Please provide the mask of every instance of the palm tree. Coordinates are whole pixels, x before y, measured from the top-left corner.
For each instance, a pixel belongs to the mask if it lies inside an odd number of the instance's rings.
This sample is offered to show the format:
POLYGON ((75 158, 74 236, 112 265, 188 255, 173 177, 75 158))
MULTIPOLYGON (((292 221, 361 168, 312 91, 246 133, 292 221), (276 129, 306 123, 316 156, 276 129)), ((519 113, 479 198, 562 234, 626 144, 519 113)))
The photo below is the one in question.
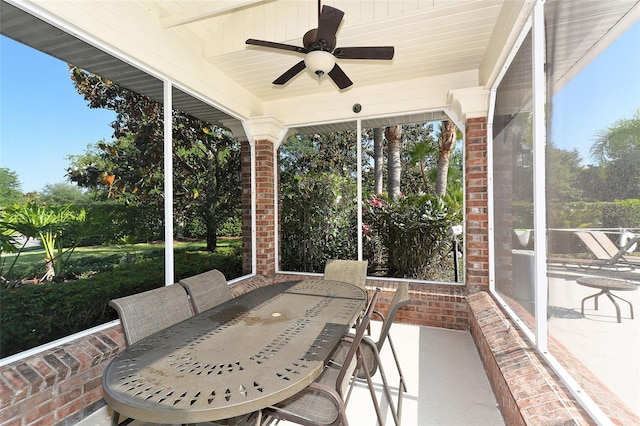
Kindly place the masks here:
POLYGON ((390 126, 385 128, 385 135, 388 145, 388 192, 390 199, 395 200, 400 194, 401 169, 400 152, 400 142, 402 133, 402 129, 400 125, 390 126))
POLYGON ((382 194, 383 190, 383 165, 384 161, 383 144, 383 128, 374 128, 373 131, 374 153, 374 190, 376 195, 382 194))
POLYGON ((451 154, 455 147, 457 139, 457 129, 454 123, 449 120, 444 120, 442 124, 439 140, 438 138, 439 152, 436 180, 436 194, 442 196, 446 194, 447 183, 448 175, 449 161, 451 154))

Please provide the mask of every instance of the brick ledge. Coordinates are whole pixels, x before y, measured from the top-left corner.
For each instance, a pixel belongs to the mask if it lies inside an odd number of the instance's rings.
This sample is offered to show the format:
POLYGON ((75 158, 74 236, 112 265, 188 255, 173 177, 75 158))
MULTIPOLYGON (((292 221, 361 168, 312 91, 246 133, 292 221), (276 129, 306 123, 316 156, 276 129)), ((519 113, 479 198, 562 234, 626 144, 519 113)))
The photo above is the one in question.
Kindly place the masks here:
MULTIPOLYGON (((528 342, 523 334, 487 292, 479 292, 468 296, 470 330, 504 418, 508 425, 591 425, 595 423, 540 355, 528 342)), ((578 376, 579 383, 614 423, 619 425, 640 424, 640 418, 624 407, 623 403, 558 342, 550 338, 549 347, 554 354, 561 354, 560 361, 573 377, 578 376)))

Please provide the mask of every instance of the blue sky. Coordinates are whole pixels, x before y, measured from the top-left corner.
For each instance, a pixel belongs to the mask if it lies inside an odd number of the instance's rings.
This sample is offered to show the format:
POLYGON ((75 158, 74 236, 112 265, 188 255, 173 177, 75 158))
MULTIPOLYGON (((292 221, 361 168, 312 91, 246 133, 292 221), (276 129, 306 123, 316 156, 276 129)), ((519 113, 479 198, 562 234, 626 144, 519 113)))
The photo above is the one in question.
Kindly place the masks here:
MULTIPOLYGON (((0 167, 5 167, 17 173, 24 192, 39 191, 47 184, 65 182, 65 169, 69 166, 68 155, 83 153, 87 145, 103 139, 111 140, 112 130, 109 125, 115 118, 113 111, 89 109, 83 98, 76 92, 70 79, 67 64, 0 35, 0 167)), ((640 86, 638 76, 640 72, 640 23, 636 23, 554 97, 554 122, 551 139, 559 148, 579 151, 585 163, 589 163, 589 148, 598 133, 622 118, 631 118, 640 107, 640 86)))
POLYGON ((74 89, 66 63, 0 35, 0 167, 7 168, 17 173, 24 192, 39 191, 47 184, 65 182, 65 170, 69 166, 68 155, 83 153, 88 144, 97 142, 102 139, 110 140, 113 130, 109 125, 115 118, 115 112, 88 108, 87 103, 74 89))
POLYGON ((588 66, 553 97, 553 122, 551 138, 558 148, 569 150, 578 149, 584 164, 590 164, 589 149, 600 131, 612 125, 619 120, 632 118, 640 108, 640 22, 637 22, 596 58, 588 66))

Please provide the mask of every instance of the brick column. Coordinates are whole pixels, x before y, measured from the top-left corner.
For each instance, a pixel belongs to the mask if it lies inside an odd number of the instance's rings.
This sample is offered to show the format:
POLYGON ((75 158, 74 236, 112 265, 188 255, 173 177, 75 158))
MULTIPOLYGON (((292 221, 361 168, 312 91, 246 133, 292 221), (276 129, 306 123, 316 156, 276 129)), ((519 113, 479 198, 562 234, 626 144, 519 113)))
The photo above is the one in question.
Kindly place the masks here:
POLYGON ((275 237, 276 223, 275 200, 276 194, 274 189, 274 185, 277 165, 274 161, 274 144, 267 140, 257 140, 255 144, 256 174, 256 237, 257 241, 256 250, 257 273, 263 275, 268 276, 274 274, 276 269, 276 256, 275 237))
POLYGON ((465 195, 466 199, 465 214, 466 223, 465 246, 466 267, 465 274, 468 294, 489 290, 488 230, 487 157, 487 118, 468 118, 466 125, 465 152, 465 195))
POLYGON ((241 227, 242 233, 242 274, 250 274, 252 271, 252 229, 251 190, 251 144, 244 139, 241 143, 241 211, 242 223, 241 227))

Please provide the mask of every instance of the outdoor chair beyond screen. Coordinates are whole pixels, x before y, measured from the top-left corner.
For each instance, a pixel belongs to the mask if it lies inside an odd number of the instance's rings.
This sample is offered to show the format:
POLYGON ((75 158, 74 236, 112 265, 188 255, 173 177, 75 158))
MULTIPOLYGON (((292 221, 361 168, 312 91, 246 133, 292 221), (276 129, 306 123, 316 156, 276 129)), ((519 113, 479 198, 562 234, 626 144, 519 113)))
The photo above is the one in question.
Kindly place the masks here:
POLYGON ((367 272, 368 261, 343 260, 331 259, 326 262, 323 279, 328 280, 346 282, 357 286, 363 289, 365 288, 367 272))
POLYGON ((192 312, 185 289, 176 284, 155 289, 110 301, 109 305, 116 309, 120 318, 128 345, 132 344, 143 338, 177 323, 192 316, 192 312))
POLYGON ((229 290, 226 279, 223 273, 215 269, 210 271, 180 280, 179 284, 186 288, 196 315, 206 310, 234 298, 229 290))
MULTIPOLYGON (((326 367, 321 375, 306 388, 297 394, 271 407, 264 409, 263 413, 266 417, 267 423, 272 419, 285 420, 303 425, 339 425, 348 426, 348 421, 346 415, 346 407, 355 382, 354 376, 361 369, 368 372, 368 367, 360 349, 360 344, 370 320, 374 306, 379 295, 379 289, 376 289, 368 308, 359 325, 354 336, 346 337, 349 341, 349 350, 345 358, 345 362, 339 369, 326 367)), ((374 403, 379 424, 383 425, 381 411, 375 396, 375 392, 369 375, 367 373, 368 384, 374 403)))
POLYGON ((617 263, 615 262, 626 263, 630 265, 640 266, 640 256, 628 255, 626 250, 639 240, 638 236, 631 239, 622 247, 617 247, 614 242, 610 240, 608 236, 603 231, 591 231, 589 232, 605 251, 610 258, 610 262, 617 263))
MULTIPOLYGON (((405 382, 396 351, 389 333, 390 328, 397 312, 401 307, 410 304, 410 299, 408 293, 408 283, 400 283, 389 306, 389 310, 386 316, 375 310, 374 315, 381 317, 383 321, 378 341, 376 342, 366 336, 362 339, 361 346, 363 355, 369 368, 369 375, 373 376, 379 368, 382 379, 384 391, 390 407, 395 424, 399 426, 401 417, 403 393, 407 391, 405 382), (380 352, 387 339, 399 374, 398 399, 397 406, 394 406, 388 381, 381 362, 380 356, 380 352)), ((348 345, 341 344, 339 348, 335 351, 332 362, 338 365, 342 365, 348 349, 348 345)), ((362 379, 366 378, 363 371, 357 376, 362 379)))
MULTIPOLYGON (((582 264, 582 266, 592 267, 606 267, 618 269, 621 268, 629 268, 633 266, 621 259, 624 252, 616 248, 615 252, 611 253, 606 249, 602 245, 591 232, 585 231, 577 231, 575 234, 589 251, 595 258, 595 260, 585 260, 582 264)), ((608 239, 607 235, 603 234, 604 238, 608 239)))

